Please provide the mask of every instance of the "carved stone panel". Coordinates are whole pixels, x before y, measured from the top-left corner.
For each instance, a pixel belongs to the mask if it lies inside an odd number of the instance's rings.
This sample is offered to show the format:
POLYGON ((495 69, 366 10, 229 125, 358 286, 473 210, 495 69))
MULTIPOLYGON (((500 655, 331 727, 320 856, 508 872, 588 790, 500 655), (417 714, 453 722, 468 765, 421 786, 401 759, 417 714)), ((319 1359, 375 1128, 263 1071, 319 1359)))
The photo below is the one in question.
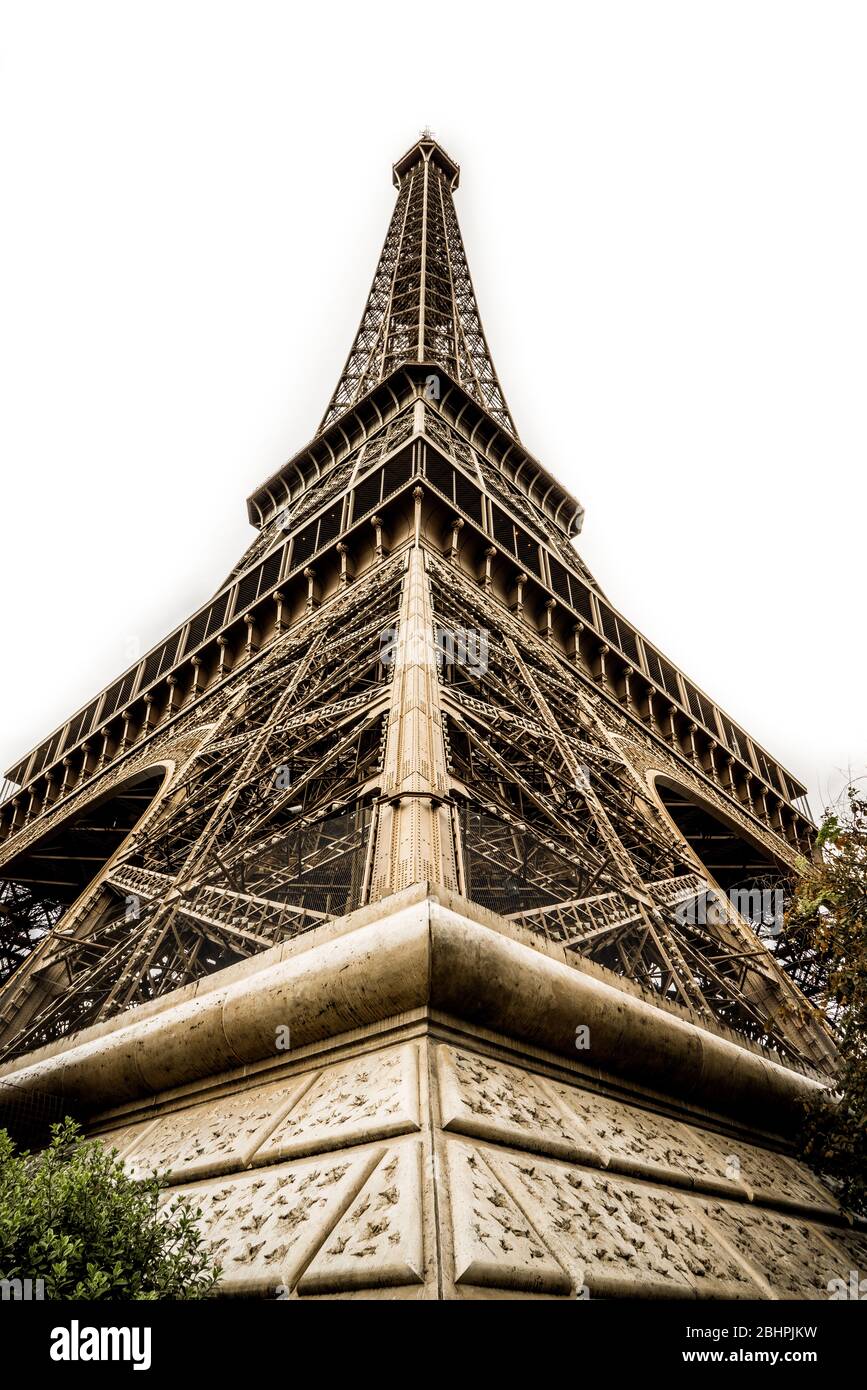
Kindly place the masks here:
POLYGON ((708 1152, 710 1173, 717 1178, 727 1178, 744 1185, 749 1196, 791 1207, 836 1210, 837 1205, 832 1196, 809 1171, 804 1165, 785 1156, 743 1141, 702 1130, 694 1130, 694 1134, 708 1152))
POLYGON ((310 1088, 260 1147, 253 1160, 257 1164, 323 1151, 375 1139, 383 1139, 420 1129, 418 1047, 411 1043, 384 1051, 367 1053, 324 1070, 310 1088))
POLYGON ((827 1299, 829 1279, 845 1275, 839 1255, 826 1243, 816 1225, 793 1215, 736 1203, 693 1198, 697 1210, 731 1249, 754 1269, 777 1298, 827 1299))
POLYGON ((449 1130, 513 1145, 531 1151, 599 1162, 599 1157, 578 1125, 530 1072, 498 1062, 484 1056, 440 1046, 436 1054, 442 1128, 449 1130))
POLYGON ((179 1182, 245 1168, 264 1138, 314 1080, 316 1073, 274 1084, 254 1087, 161 1116, 126 1154, 126 1163, 133 1176, 143 1176, 154 1169, 171 1171, 171 1181, 179 1182))
POLYGON ((444 1156, 450 1211, 450 1229, 453 1258, 453 1278, 455 1285, 548 1294, 567 1294, 571 1290, 569 1277, 540 1238, 530 1222, 477 1150, 467 1144, 452 1140, 446 1143, 444 1156))
POLYGON ((837 1271, 832 1277, 836 1282, 831 1286, 827 1286, 827 1296, 836 1300, 855 1299, 862 1301, 867 1298, 867 1231, 848 1228, 836 1228, 822 1227, 822 1233, 835 1252, 833 1262, 837 1271))
POLYGON ((204 1186, 175 1191, 190 1198, 193 1207, 202 1208, 199 1223, 223 1271, 220 1292, 265 1293, 291 1289, 303 1269, 331 1231, 381 1157, 381 1151, 373 1149, 356 1156, 345 1155, 249 1173, 204 1186))
POLYGON ((423 1222, 421 1183, 421 1143, 417 1140, 411 1140, 387 1151, 357 1196, 318 1252, 298 1284, 301 1295, 420 1284, 424 1279, 423 1222))
POLYGON ((714 1161, 695 1132, 687 1126, 659 1114, 628 1105, 608 1097, 558 1083, 546 1082, 555 1095, 574 1113, 592 1144, 602 1156, 602 1163, 617 1170, 689 1186, 699 1186, 725 1192, 745 1191, 743 1185, 725 1169, 725 1165, 714 1161))
POLYGON ((675 1297, 761 1297, 760 1289, 741 1264, 718 1242, 690 1207, 687 1195, 603 1173, 592 1173, 543 1160, 537 1161, 521 1156, 489 1153, 485 1155, 517 1202, 526 1210, 543 1239, 557 1252, 577 1287, 586 1289, 590 1296, 675 1297))
POLYGON ((109 1150, 116 1149, 120 1158, 125 1158, 129 1151, 138 1145, 155 1125, 156 1119, 152 1116, 144 1121, 120 1126, 99 1134, 96 1139, 109 1150))

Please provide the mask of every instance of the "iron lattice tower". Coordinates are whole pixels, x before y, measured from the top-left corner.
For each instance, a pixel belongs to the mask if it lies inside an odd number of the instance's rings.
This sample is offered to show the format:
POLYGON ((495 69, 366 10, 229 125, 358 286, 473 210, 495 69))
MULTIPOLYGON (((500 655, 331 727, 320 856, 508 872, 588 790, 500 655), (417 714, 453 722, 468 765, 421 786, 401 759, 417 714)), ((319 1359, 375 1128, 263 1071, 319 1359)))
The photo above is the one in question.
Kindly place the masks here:
POLYGON ((10 770, 0 814, 0 1050, 15 1056, 168 992, 348 911, 427 880, 557 942, 580 969, 616 972, 658 1002, 765 1044, 796 1064, 824 1069, 833 1055, 815 964, 802 944, 768 933, 762 891, 781 883, 813 839, 802 786, 614 609, 573 548, 583 509, 522 446, 486 344, 454 207, 459 167, 426 135, 394 167, 396 206, 355 342, 316 437, 249 497, 255 540, 225 582, 197 612, 10 770))

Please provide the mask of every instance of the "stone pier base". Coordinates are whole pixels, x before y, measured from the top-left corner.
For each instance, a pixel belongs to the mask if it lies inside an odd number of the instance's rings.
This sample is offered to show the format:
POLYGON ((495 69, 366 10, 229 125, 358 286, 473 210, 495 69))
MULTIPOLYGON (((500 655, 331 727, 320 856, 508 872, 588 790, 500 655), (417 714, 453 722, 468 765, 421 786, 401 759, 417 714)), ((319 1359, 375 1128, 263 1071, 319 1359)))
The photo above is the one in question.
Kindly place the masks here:
POLYGON ((462 900, 420 885, 25 1059, 0 1072, 21 1093, 61 1095, 89 1115, 88 1130, 118 1148, 131 1171, 169 1170, 172 1190, 190 1196, 223 1266, 223 1293, 290 1298, 826 1298, 851 1270, 867 1269, 867 1234, 844 1220, 829 1192, 788 1152, 802 1106, 818 1083, 729 1035, 704 1028, 598 968, 570 963, 561 950, 462 900))

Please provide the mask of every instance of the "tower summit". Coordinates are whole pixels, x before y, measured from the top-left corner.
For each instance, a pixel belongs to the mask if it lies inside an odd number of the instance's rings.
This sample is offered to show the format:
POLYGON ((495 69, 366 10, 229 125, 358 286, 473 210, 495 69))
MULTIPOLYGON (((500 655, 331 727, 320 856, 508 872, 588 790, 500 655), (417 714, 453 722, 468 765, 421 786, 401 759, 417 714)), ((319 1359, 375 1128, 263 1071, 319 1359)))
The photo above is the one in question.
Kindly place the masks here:
POLYGON ((404 362, 412 362, 441 368, 511 434, 518 437, 493 365, 482 326, 451 194, 458 187, 459 168, 436 141, 423 135, 393 167, 393 179, 399 194, 360 326, 339 382, 322 423, 328 425, 404 362))
POLYGON ((14 1127, 61 1104, 118 1147, 134 1172, 166 1167, 179 1187, 191 1185, 224 1267, 226 1291, 434 1298, 539 1295, 818 1296, 867 1256, 827 1193, 790 1154, 802 1106, 829 1076, 835 1055, 810 952, 778 930, 789 874, 814 837, 799 783, 611 604, 575 549, 582 508, 519 441, 484 335, 453 203, 460 169, 427 131, 394 166, 396 206, 354 344, 317 435, 247 499, 255 537, 228 577, 193 615, 10 768, 0 816, 0 1098, 14 1127))

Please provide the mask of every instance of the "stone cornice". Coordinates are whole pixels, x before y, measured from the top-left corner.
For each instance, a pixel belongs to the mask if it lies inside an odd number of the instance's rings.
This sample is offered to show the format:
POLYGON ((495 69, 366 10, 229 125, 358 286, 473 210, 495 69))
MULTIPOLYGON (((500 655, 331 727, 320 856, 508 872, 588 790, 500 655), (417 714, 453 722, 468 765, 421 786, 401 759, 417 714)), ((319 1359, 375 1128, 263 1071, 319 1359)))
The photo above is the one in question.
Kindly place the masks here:
POLYGON ((276 1030, 290 1028, 293 1049, 319 1044, 421 1010, 568 1060, 571 1069, 600 1085, 626 1085, 711 1115, 784 1136, 796 1127, 803 1103, 820 1089, 821 1083, 618 986, 618 982, 567 964, 554 949, 528 942, 498 918, 420 884, 184 989, 18 1060, 0 1071, 0 1081, 26 1091, 61 1096, 87 1108, 123 1103, 274 1058, 276 1030), (589 1050, 576 1052, 576 1028, 589 1028, 589 1050))

